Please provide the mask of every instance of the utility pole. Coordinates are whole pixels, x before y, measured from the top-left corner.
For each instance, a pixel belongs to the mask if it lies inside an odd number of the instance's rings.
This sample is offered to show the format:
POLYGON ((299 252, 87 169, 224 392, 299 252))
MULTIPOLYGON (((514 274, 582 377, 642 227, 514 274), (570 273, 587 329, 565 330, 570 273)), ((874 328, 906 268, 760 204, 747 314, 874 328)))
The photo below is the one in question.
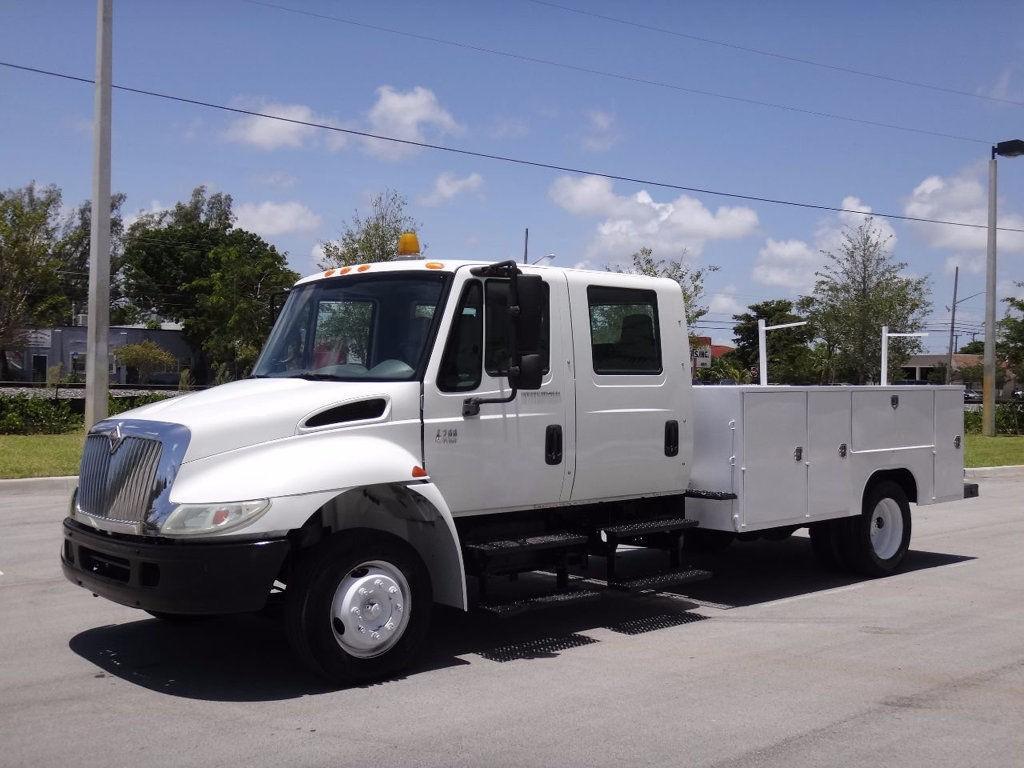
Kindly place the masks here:
POLYGON ((995 355, 996 333, 996 222, 997 164, 995 147, 993 147, 989 165, 988 235, 987 240, 985 327, 985 338, 983 364, 983 407, 982 430, 985 436, 995 436, 995 355))
POLYGON ((86 397, 84 419, 86 430, 107 416, 108 404, 108 349, 110 277, 111 126, 112 28, 112 0, 97 0, 96 53, 96 69, 94 101, 93 183, 92 188, 88 311, 86 357, 86 397))
POLYGON ((955 266, 953 299, 951 308, 950 334, 945 379, 947 385, 951 383, 954 348, 955 321, 957 300, 958 280, 959 267, 955 266))
POLYGON ((524 235, 524 242, 523 263, 524 265, 528 264, 528 252, 529 230, 527 226, 524 235))

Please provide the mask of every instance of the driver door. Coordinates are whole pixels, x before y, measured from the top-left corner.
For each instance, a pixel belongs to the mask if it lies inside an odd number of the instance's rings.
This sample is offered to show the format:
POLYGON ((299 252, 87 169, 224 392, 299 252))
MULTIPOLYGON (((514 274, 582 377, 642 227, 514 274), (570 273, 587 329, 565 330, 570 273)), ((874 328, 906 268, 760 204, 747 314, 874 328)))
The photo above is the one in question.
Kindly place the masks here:
POLYGON ((543 274, 547 297, 546 322, 542 323, 541 355, 547 357, 541 389, 520 392, 511 403, 482 405, 479 416, 462 416, 463 401, 469 397, 504 397, 510 392, 506 371, 508 356, 507 311, 508 279, 475 277, 465 268, 458 271, 424 381, 424 465, 454 514, 472 514, 556 504, 568 496, 574 459, 571 419, 574 412, 574 390, 567 362, 571 339, 567 338, 568 290, 564 274, 543 274))

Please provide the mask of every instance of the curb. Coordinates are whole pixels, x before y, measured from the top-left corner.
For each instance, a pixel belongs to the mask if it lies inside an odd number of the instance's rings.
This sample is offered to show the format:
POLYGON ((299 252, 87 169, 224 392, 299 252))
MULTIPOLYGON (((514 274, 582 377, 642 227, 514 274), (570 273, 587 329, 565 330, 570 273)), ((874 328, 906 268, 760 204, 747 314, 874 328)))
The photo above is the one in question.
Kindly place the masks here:
POLYGON ((77 475, 56 477, 29 478, 17 479, 6 479, 0 480, 0 496, 21 496, 51 494, 65 494, 70 495, 76 486, 78 479, 77 475))
POLYGON ((974 477, 1001 476, 1024 475, 1024 465, 1007 465, 1002 466, 967 468, 964 475, 969 478, 974 477))

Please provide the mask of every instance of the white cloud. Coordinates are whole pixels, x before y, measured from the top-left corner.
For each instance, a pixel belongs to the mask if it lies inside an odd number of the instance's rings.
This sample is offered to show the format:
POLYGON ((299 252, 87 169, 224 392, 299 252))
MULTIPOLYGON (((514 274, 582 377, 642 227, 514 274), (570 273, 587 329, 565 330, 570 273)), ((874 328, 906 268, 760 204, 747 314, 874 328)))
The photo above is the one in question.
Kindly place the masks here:
POLYGON ((299 179, 293 174, 283 171, 276 171, 256 176, 254 181, 259 184, 270 187, 283 190, 293 188, 299 179))
POLYGON ((509 117, 498 117, 493 122, 488 132, 492 138, 503 139, 517 139, 525 137, 529 134, 529 124, 524 120, 519 118, 509 117))
POLYGON ((260 203, 243 203, 234 208, 237 217, 236 226, 254 232, 262 236, 273 236, 285 234, 307 232, 314 230, 322 224, 321 217, 301 203, 293 201, 281 203, 267 201, 260 203))
POLYGON ((793 292, 805 292, 814 286, 815 272, 821 265, 821 255, 804 241, 795 239, 780 241, 769 238, 760 250, 752 274, 753 279, 757 282, 765 285, 785 288, 793 292))
MULTIPOLYGON (((820 269, 826 259, 822 252, 837 251, 842 244, 844 230, 862 225, 870 215, 873 209, 855 196, 845 196, 839 206, 845 210, 820 222, 815 231, 812 244, 800 239, 776 240, 769 238, 761 249, 751 275, 755 281, 764 285, 784 288, 794 294, 810 292, 816 281, 816 271, 820 269)), ((872 225, 887 242, 887 247, 894 248, 896 243, 896 233, 886 219, 872 218, 872 225)))
POLYGON ((610 180, 595 176, 575 177, 564 176, 557 179, 549 189, 549 196, 554 203, 575 215, 601 218, 596 234, 585 254, 588 259, 605 258, 622 260, 641 247, 648 246, 662 256, 677 256, 682 248, 688 248, 693 256, 698 256, 707 240, 740 238, 751 234, 758 225, 757 215, 752 209, 744 207, 720 207, 713 213, 694 197, 682 195, 672 201, 661 203, 655 201, 645 189, 630 196, 616 195, 610 180))
MULTIPOLYGON (((266 150, 282 148, 299 148, 314 140, 320 129, 286 121, 247 115, 237 119, 228 127, 225 136, 228 140, 266 150)), ((291 120, 325 123, 329 121, 316 115, 309 106, 300 104, 288 104, 262 99, 249 99, 245 97, 233 100, 236 106, 291 120)))
POLYGON ((604 152, 609 150, 619 139, 618 133, 615 128, 615 115, 601 110, 591 110, 586 113, 587 127, 582 139, 582 147, 589 152, 604 152))
MULTIPOLYGON (((423 142, 433 137, 459 133, 462 129, 449 112, 443 108, 433 91, 419 85, 404 93, 388 85, 377 88, 377 100, 367 115, 367 125, 371 132, 407 140, 423 142)), ((365 144, 367 151, 384 159, 393 160, 402 158, 416 151, 416 147, 371 139, 366 139, 365 144)))
POLYGON ((443 172, 438 176, 430 193, 419 198, 420 204, 430 207, 440 205, 465 192, 477 191, 483 185, 483 177, 477 173, 472 173, 461 179, 450 172, 443 172))
POLYGON ((736 299, 736 287, 730 284, 720 291, 713 294, 709 302, 708 308, 710 313, 717 314, 735 315, 744 312, 746 308, 736 299))
MULTIPOLYGON (((983 166, 973 166, 952 177, 931 176, 923 180, 913 191, 904 208, 905 215, 918 217, 962 222, 980 225, 987 225, 988 195, 983 166)), ((983 226, 979 228, 919 223, 914 227, 929 246, 961 252, 984 252, 987 246, 987 229, 983 226)), ((998 247, 1001 252, 1024 253, 1024 233, 998 232, 998 247)), ((999 210, 998 223, 1000 227, 1024 228, 1024 216, 1014 211, 999 210)))
POLYGON ((1024 90, 1019 83, 1016 76, 1019 68, 1015 63, 1003 68, 996 80, 990 87, 978 89, 980 94, 993 98, 1016 101, 1024 100, 1024 90))

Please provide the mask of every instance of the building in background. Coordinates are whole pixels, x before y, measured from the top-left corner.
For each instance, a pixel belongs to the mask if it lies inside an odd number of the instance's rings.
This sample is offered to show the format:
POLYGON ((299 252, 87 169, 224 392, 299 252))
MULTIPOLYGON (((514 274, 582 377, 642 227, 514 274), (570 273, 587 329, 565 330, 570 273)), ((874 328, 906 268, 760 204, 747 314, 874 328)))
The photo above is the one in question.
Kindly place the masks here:
MULTIPOLYGON (((78 325, 29 330, 26 335, 26 344, 20 349, 7 352, 8 371, 13 381, 32 382, 46 382, 48 370, 60 364, 60 375, 64 380, 85 381, 86 327, 78 325)), ((183 338, 180 325, 166 323, 158 329, 141 326, 112 326, 109 330, 108 342, 110 354, 109 367, 111 384, 139 384, 137 372, 119 364, 114 356, 116 348, 149 340, 171 353, 176 358, 176 364, 172 370, 157 372, 149 375, 147 384, 178 384, 181 368, 193 368, 196 356, 194 350, 183 338)))

